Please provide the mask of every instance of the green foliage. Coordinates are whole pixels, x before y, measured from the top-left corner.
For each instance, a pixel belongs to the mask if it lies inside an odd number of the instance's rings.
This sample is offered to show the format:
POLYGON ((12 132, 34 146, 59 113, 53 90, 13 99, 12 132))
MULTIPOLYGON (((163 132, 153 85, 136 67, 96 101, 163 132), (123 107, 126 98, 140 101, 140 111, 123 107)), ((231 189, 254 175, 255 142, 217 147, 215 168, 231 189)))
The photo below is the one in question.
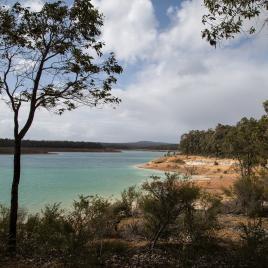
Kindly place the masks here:
POLYGON ((268 114, 268 100, 266 100, 263 104, 265 112, 268 114))
POLYGON ((192 199, 193 201, 189 203, 189 202, 185 204, 184 214, 182 218, 183 222, 183 229, 182 235, 187 236, 194 245, 199 244, 202 246, 214 236, 215 232, 219 227, 218 221, 217 220, 217 216, 220 211, 221 202, 219 198, 210 194, 206 193, 202 193, 198 198, 192 199), (198 203, 198 208, 195 207, 198 203))
MULTIPOLYGON (((72 231, 70 224, 66 220, 64 210, 60 208, 60 204, 55 204, 50 206, 46 206, 41 212, 41 215, 35 215, 31 216, 25 224, 25 235, 27 235, 28 247, 21 247, 30 250, 37 250, 36 254, 43 256, 55 255, 64 254, 64 252, 67 252, 69 244, 68 243, 68 238, 72 231), (37 245, 42 245, 42 248, 38 247, 35 249, 34 247, 37 245)), ((25 240, 20 240, 23 242, 25 240)))
POLYGON ((9 209, 5 207, 2 205, 0 205, 0 242, 1 240, 0 247, 0 251, 4 251, 6 247, 6 242, 8 230, 9 214, 9 209))
POLYGON ((158 239, 166 235, 170 226, 175 223, 175 222, 178 217, 182 212, 184 207, 184 201, 188 201, 194 197, 192 196, 198 195, 199 191, 197 188, 189 186, 189 183, 185 181, 180 183, 180 178, 175 174, 166 174, 166 179, 162 181, 161 177, 153 176, 151 181, 143 184, 142 188, 145 192, 141 199, 140 204, 141 209, 143 212, 146 225, 146 229, 150 237, 152 244, 152 249, 158 241, 158 239))
POLYGON ((63 1, 46 2, 40 11, 33 11, 17 2, 12 6, 0 6, 0 56, 1 60, 0 93, 5 101, 10 105, 17 117, 22 104, 29 104, 29 113, 25 124, 17 134, 22 139, 27 132, 33 120, 36 109, 42 107, 60 114, 67 110, 72 110, 81 104, 92 106, 109 103, 117 104, 121 101, 111 94, 112 85, 116 83, 116 75, 122 73, 122 68, 117 62, 114 54, 104 55, 102 51, 104 44, 100 39, 103 16, 92 4, 90 0, 74 0, 70 7, 63 1))
MULTIPOLYGON (((74 110, 80 105, 86 105, 90 107, 107 104, 118 104, 121 100, 111 94, 112 87, 117 81, 116 75, 122 73, 122 68, 118 63, 113 52, 106 56, 102 52, 104 44, 100 39, 103 16, 92 4, 90 0, 75 0, 69 5, 63 1, 46 1, 40 11, 33 11, 17 2, 12 5, 0 5, 0 96, 12 110, 14 119, 14 139, 15 143, 14 158, 14 173, 12 187, 9 236, 9 250, 15 254, 16 250, 18 193, 20 178, 20 166, 21 142, 29 130, 33 122, 37 109, 42 108, 53 111, 60 115, 64 112, 74 110), (22 106, 28 111, 24 124, 21 124, 20 114, 22 106)), ((54 211, 49 212, 58 212, 56 207, 54 211)), ((56 227, 59 222, 55 222, 56 227)))
POLYGON ((268 118, 265 116, 258 120, 251 118, 250 119, 244 118, 238 122, 236 126, 231 129, 226 136, 226 149, 229 154, 240 162, 241 176, 250 176, 252 172, 253 168, 261 164, 266 164, 266 160, 268 156, 267 152, 268 146, 268 118))
MULTIPOLYGON (((6 207, 0 204, 0 252, 5 252, 7 248, 6 249, 7 243, 8 234, 9 220, 9 212, 10 210, 6 207)), ((23 237, 23 230, 24 223, 26 219, 27 213, 23 209, 19 209, 18 214, 17 224, 19 229, 18 235, 19 237, 23 237)))
POLYGON ((182 135, 180 143, 179 148, 181 152, 188 155, 191 154, 222 157, 226 155, 225 148, 225 137, 231 128, 231 126, 219 124, 215 129, 209 129, 206 131, 193 130, 188 133, 182 135))
MULTIPOLYGON (((250 22, 254 18, 258 17, 262 13, 267 13, 268 7, 268 2, 265 0, 231 0, 204 0, 204 4, 208 10, 209 13, 203 16, 203 23, 209 27, 202 32, 202 37, 207 39, 211 45, 215 46, 220 40, 234 38, 238 34, 243 31, 244 32, 243 26, 250 22)), ((252 34, 256 33, 256 24, 252 23, 246 30, 248 34, 252 34)), ((264 27, 267 22, 263 21, 263 25, 260 27, 264 27)), ((258 29, 261 30, 262 28, 258 29)))
MULTIPOLYGON (((51 266, 58 264, 62 267, 99 267, 103 266, 112 267, 111 263, 121 267, 127 262, 121 262, 125 259, 135 260, 141 256, 142 262, 138 264, 143 265, 145 256, 153 258, 159 254, 162 263, 168 263, 164 257, 169 252, 181 264, 187 267, 202 265, 201 267, 217 267, 222 264, 228 267, 254 267, 265 267, 267 260, 268 239, 261 220, 252 221, 239 227, 241 239, 235 248, 228 244, 225 249, 214 237, 215 232, 220 227, 217 220, 220 209, 220 199, 210 194, 202 192, 187 179, 183 179, 175 174, 167 174, 165 178, 153 177, 151 181, 144 183, 140 203, 141 214, 137 217, 126 218, 122 228, 141 229, 145 222, 153 248, 159 239, 172 239, 172 243, 163 243, 149 255, 143 253, 145 248, 139 244, 141 236, 134 235, 124 240, 114 237, 114 225, 117 215, 114 211, 114 204, 108 200, 98 196, 80 196, 78 200, 73 202, 73 208, 69 211, 63 210, 59 204, 47 206, 39 213, 27 216, 24 211, 20 211, 18 222, 18 254, 22 260, 26 258, 30 259, 31 263, 46 263, 51 266), (137 244, 133 247, 129 245, 129 239, 137 244), (178 246, 177 242, 182 242, 178 246)), ((6 232, 8 227, 9 211, 5 206, 0 206, 0 254, 3 254, 5 244, 7 239, 6 232)), ((122 193, 123 199, 128 201, 137 196, 135 188, 131 187, 122 193)))
POLYGON ((191 240, 195 241, 208 235, 211 230, 215 227, 216 217, 218 212, 217 208, 218 200, 214 199, 210 196, 202 194, 199 188, 187 180, 181 178, 175 174, 166 174, 166 178, 164 180, 158 177, 152 177, 152 181, 148 182, 143 185, 144 194, 141 199, 140 206, 144 216, 146 230, 151 240, 151 245, 152 249, 160 238, 168 238, 172 234, 179 232, 184 236, 190 236, 191 240), (199 203, 200 208, 196 208, 198 203, 199 203))
POLYGON ((129 217, 133 216, 133 206, 138 202, 138 198, 140 195, 139 191, 137 190, 135 186, 132 186, 122 192, 121 195, 121 199, 117 201, 114 205, 114 213, 120 217, 129 217))
POLYGON ((263 171, 259 174, 255 174, 252 176, 242 177, 235 182, 233 187, 233 191, 237 204, 242 212, 250 216, 256 216, 265 214, 264 206, 264 202, 268 200, 268 175, 266 171, 263 171))
MULTIPOLYGON (((52 257, 60 260, 62 257, 66 263, 70 262, 92 261, 92 259, 88 260, 88 256, 94 255, 96 258, 100 257, 102 250, 102 241, 114 235, 114 220, 110 201, 97 196, 92 196, 88 197, 80 196, 78 201, 74 201, 73 208, 70 212, 64 210, 57 204, 47 206, 39 213, 27 216, 23 211, 19 213, 18 226, 18 252, 23 256, 28 256, 48 259, 52 257)), ((0 250, 2 251, 7 240, 6 233, 7 233, 9 217, 9 210, 1 205, 0 210, 0 237, 1 245, 0 250)), ((120 245, 115 247, 117 249, 120 245)))
POLYGON ((260 165, 264 166, 267 164, 268 152, 268 116, 264 116, 258 120, 251 118, 250 119, 244 118, 239 121, 236 125, 237 126, 219 125, 214 129, 210 129, 206 131, 190 131, 189 133, 182 135, 180 145, 180 151, 185 154, 194 154, 207 156, 224 157, 230 157, 238 160, 241 174, 243 176, 250 176, 254 170, 254 168, 260 165))
POLYGON ((268 251, 268 236, 263 226, 261 218, 257 218, 252 221, 250 221, 246 224, 240 224, 240 235, 242 242, 241 249, 240 253, 242 258, 247 262, 249 266, 266 267, 268 259, 267 253, 268 251))
POLYGON ((80 196, 78 201, 74 201, 74 207, 73 212, 69 215, 68 220, 72 225, 74 230, 76 231, 76 235, 79 241, 87 236, 87 239, 96 240, 101 239, 108 236, 113 232, 114 228, 111 205, 110 201, 101 197, 97 196, 93 196, 87 197, 80 196))

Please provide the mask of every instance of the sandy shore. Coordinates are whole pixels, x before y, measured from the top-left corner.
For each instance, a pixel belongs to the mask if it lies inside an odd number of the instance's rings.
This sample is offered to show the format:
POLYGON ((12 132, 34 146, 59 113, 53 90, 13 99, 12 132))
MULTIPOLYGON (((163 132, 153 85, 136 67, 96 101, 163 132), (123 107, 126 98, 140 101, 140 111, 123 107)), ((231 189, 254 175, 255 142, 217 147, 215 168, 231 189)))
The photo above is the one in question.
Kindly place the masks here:
POLYGON ((158 170, 170 172, 176 172, 184 174, 188 176, 193 180, 201 187, 213 193, 222 194, 224 188, 228 188, 233 185, 233 184, 238 177, 237 162, 231 159, 226 159, 212 158, 197 156, 176 155, 176 156, 163 157, 142 165, 140 167, 142 168, 158 170))

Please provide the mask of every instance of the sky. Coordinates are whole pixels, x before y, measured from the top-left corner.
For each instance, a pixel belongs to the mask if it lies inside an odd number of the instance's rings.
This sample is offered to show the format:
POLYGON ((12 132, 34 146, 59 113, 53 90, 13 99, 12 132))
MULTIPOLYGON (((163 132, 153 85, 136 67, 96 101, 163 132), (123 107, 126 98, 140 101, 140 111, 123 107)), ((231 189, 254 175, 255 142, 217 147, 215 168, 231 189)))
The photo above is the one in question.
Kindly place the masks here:
MULTIPOLYGON (((229 124, 234 124, 244 116, 259 118, 263 113, 262 102, 268 98, 268 81, 267 77, 268 69, 268 30, 265 28, 254 37, 249 37, 244 34, 239 35, 235 40, 223 42, 215 49, 201 38, 201 31, 204 27, 201 22, 202 15, 206 13, 201 0, 183 1, 171 0, 93 0, 94 5, 102 11, 105 16, 105 22, 102 31, 102 38, 106 43, 105 52, 114 51, 124 70, 113 90, 113 94, 121 98, 123 102, 115 109, 109 106, 93 109, 83 107, 71 112, 67 112, 61 116, 42 110, 38 111, 33 125, 26 138, 33 139, 98 141, 105 142, 130 142, 142 140, 162 141, 175 143, 179 141, 180 135, 192 129, 206 129, 214 126, 218 123, 229 124)), ((12 137, 12 114, 4 104, 0 102, 0 137, 12 137)), ((42 5, 42 0, 28 0, 22 3, 37 11, 42 5)), ((261 24, 264 18, 260 18, 253 23, 261 24)), ((21 120, 25 119, 24 113, 21 120)))

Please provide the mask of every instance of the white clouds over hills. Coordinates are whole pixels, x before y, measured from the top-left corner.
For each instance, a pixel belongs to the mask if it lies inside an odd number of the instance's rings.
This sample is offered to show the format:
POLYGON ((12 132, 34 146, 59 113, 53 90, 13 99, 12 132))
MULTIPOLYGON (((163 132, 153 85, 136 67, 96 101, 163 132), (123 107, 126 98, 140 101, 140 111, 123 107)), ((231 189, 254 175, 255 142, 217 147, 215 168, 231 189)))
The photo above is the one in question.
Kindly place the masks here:
MULTIPOLYGON (((109 107, 91 110, 83 108, 59 117, 44 111, 39 111, 32 129, 26 138, 41 139, 58 139, 104 141, 125 141, 148 140, 177 141, 180 134, 191 129, 213 127, 217 122, 228 123, 234 123, 243 116, 259 116, 263 113, 261 105, 263 100, 268 99, 268 81, 267 76, 268 68, 267 45, 268 39, 267 28, 254 38, 241 42, 240 39, 223 44, 217 49, 212 48, 201 37, 202 24, 200 19, 205 12, 200 0, 185 1, 179 9, 175 8, 169 9, 170 25, 168 29, 160 29, 154 10, 153 1, 145 0, 94 0, 95 4, 101 9, 105 16, 105 24, 103 30, 103 38, 106 44, 106 51, 115 51, 122 64, 135 66, 135 82, 128 83, 125 87, 115 89, 114 93, 122 98, 122 104, 115 110, 109 107)), ((0 103, 0 137, 6 137, 11 135, 12 118, 8 116, 7 108, 0 103)))

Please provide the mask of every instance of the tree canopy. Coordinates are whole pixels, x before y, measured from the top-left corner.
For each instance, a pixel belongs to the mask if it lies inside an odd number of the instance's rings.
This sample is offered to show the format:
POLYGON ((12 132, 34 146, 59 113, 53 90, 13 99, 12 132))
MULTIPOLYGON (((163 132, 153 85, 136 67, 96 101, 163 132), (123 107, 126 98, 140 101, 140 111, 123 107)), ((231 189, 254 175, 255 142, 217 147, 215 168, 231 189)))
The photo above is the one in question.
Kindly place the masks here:
POLYGON ((259 120, 252 118, 243 118, 234 126, 218 124, 214 129, 202 130, 193 130, 182 135, 179 148, 182 153, 208 156, 223 157, 230 157, 238 160, 240 165, 242 176, 250 176, 253 168, 259 165, 265 166, 267 164, 268 154, 268 117, 263 115, 259 120))
POLYGON ((258 17, 263 13, 267 14, 268 6, 268 0, 204 0, 204 4, 208 10, 208 14, 203 15, 203 23, 209 27, 202 31, 202 37, 207 39, 211 45, 215 46, 220 40, 233 38, 240 32, 244 31, 243 27, 247 24, 250 26, 245 30, 249 34, 254 34, 257 30, 261 30, 268 22, 267 18, 263 21, 260 29, 257 29, 256 26, 252 21, 252 19, 258 17))
POLYGON ((67 110, 72 110, 81 104, 93 106, 103 103, 117 103, 121 100, 111 95, 111 87, 116 81, 114 74, 122 73, 122 68, 117 62, 113 53, 107 56, 102 53, 104 43, 100 41, 100 28, 103 24, 103 16, 93 6, 90 0, 75 0, 72 6, 68 7, 63 1, 59 1, 51 3, 45 3, 41 11, 35 12, 17 3, 10 8, 4 6, 0 7, 0 55, 1 59, 0 70, 0 92, 6 102, 17 115, 23 103, 30 103, 28 119, 24 128, 18 133, 22 138, 26 133, 28 124, 33 120, 35 109, 42 107, 60 114, 67 110))
POLYGON ((113 53, 107 55, 102 52, 104 44, 100 39, 103 16, 92 4, 90 0, 74 0, 70 6, 61 1, 46 2, 40 11, 34 11, 17 3, 10 7, 6 6, 0 7, 0 94, 4 100, 12 109, 14 118, 14 168, 11 195, 11 202, 9 226, 9 250, 13 255, 16 251, 16 242, 18 207, 18 190, 20 181, 21 165, 21 142, 32 125, 37 108, 44 108, 60 114, 67 110, 73 110, 80 105, 95 106, 109 103, 116 104, 121 101, 111 94, 112 85, 116 83, 116 74, 122 73, 122 68, 117 62, 113 53), (22 125, 21 114, 22 107, 26 107, 28 112, 25 121, 22 125))

